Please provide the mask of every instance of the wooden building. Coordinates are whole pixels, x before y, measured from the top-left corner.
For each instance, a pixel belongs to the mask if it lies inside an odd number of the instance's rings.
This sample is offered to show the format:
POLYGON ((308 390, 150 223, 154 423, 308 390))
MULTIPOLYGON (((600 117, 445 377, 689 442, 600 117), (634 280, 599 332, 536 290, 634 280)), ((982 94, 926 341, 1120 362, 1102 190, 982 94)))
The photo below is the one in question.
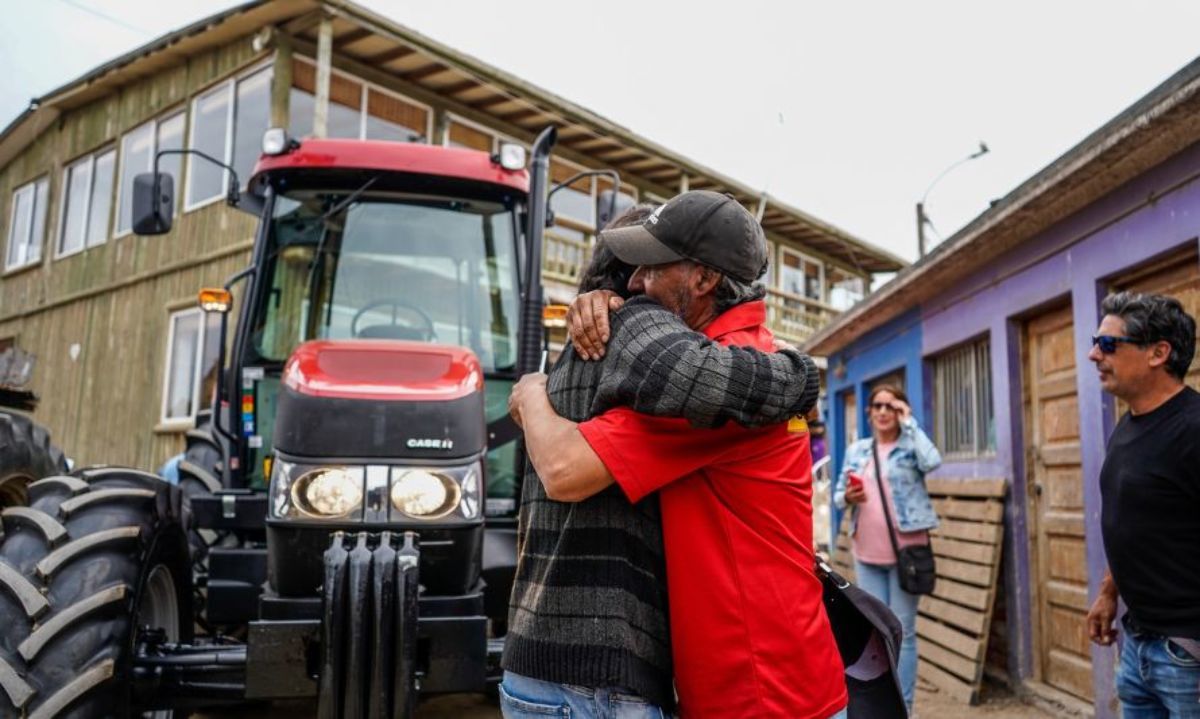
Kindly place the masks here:
MULTIPOLYGON (((220 283, 247 264, 256 220, 223 203, 223 173, 209 165, 165 156, 163 166, 175 176, 177 216, 170 235, 141 238, 130 233, 130 188, 134 174, 147 171, 156 150, 188 147, 226 159, 245 181, 257 157, 264 129, 285 126, 297 137, 323 133, 328 136, 432 143, 494 151, 501 140, 527 143, 549 123, 560 128, 551 174, 559 181, 581 169, 615 168, 622 174, 622 191, 640 200, 661 201, 689 188, 729 192, 761 218, 775 252, 769 279, 772 323, 781 336, 800 342, 864 294, 872 273, 898 270, 902 260, 800 211, 666 149, 583 108, 350 3, 313 0, 251 1, 153 41, 37 99, 0 134, 0 209, 5 239, 0 287, 0 347, 13 343, 38 356, 33 388, 42 398, 36 415, 76 461, 155 466, 180 448, 206 393, 201 386, 215 360, 217 339, 212 324, 194 307, 196 289, 220 283)), ((586 179, 555 197, 557 226, 546 235, 544 274, 550 299, 568 300, 593 243, 595 198, 606 182, 586 179)))

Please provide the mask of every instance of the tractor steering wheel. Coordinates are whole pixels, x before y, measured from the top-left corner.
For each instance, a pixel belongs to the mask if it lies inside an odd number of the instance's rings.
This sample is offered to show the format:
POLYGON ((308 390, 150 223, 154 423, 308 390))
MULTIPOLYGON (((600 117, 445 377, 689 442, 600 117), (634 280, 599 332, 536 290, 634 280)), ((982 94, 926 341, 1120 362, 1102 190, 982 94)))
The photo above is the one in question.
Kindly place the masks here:
POLYGON ((402 339, 429 342, 436 342, 436 334, 433 322, 427 314, 417 306, 401 299, 393 297, 386 297, 371 302, 359 309, 354 316, 351 323, 351 335, 356 338, 373 338, 402 339), (370 310, 386 306, 391 306, 391 323, 372 325, 359 329, 358 325, 361 318, 370 310), (423 326, 397 323, 397 311, 401 309, 406 310, 419 317, 423 326))

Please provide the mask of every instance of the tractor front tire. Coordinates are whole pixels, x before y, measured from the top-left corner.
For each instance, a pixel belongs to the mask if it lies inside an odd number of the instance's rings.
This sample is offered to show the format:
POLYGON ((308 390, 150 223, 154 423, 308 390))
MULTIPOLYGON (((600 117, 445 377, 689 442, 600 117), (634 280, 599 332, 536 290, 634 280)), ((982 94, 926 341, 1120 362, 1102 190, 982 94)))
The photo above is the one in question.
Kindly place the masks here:
POLYGON ((27 486, 34 481, 52 475, 65 473, 68 467, 62 451, 52 445, 48 431, 23 414, 0 410, 0 508, 27 503, 27 486))
POLYGON ((189 642, 192 634, 191 577, 181 492, 154 475, 131 469, 106 467, 82 470, 74 476, 53 476, 29 486, 30 505, 6 508, 2 513, 4 535, 0 543, 0 671, 0 716, 22 716, 28 719, 127 717, 138 711, 130 682, 136 645, 143 630, 161 630, 168 642, 189 642))

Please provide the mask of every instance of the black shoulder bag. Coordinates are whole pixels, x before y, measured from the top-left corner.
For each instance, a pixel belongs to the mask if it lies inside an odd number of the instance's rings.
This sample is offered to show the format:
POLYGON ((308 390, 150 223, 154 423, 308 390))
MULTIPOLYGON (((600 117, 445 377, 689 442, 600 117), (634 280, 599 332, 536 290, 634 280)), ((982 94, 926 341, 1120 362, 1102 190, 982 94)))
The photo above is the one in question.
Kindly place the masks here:
POLYGON ((886 494, 882 483, 880 469, 881 465, 877 443, 872 439, 872 449, 874 457, 874 473, 888 528, 888 535, 895 554, 901 588, 908 593, 919 595, 932 593, 936 582, 936 568, 932 549, 929 544, 899 548, 896 536, 897 527, 893 523, 886 494))

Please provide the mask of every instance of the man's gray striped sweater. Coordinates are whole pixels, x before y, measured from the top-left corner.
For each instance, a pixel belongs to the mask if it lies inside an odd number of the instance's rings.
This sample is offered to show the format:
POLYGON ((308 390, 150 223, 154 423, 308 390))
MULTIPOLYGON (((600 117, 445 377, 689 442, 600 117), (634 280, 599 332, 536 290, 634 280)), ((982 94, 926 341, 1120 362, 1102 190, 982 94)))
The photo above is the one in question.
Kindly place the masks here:
MULTIPOLYGON (((657 495, 632 505, 615 485, 580 503, 550 501, 532 466, 527 461, 519 514, 518 563, 502 665, 508 671, 545 681, 589 687, 620 687, 668 709, 674 702, 664 557, 657 495)), ((809 357, 793 350, 770 354, 720 345, 687 328, 677 316, 647 298, 634 298, 612 316, 611 338, 603 361, 582 361, 569 346, 547 378, 550 402, 559 415, 578 423, 621 404, 652 415, 686 417, 696 427, 712 427, 731 420, 750 426, 779 422, 808 411, 815 403, 819 387, 817 369, 809 357)))

